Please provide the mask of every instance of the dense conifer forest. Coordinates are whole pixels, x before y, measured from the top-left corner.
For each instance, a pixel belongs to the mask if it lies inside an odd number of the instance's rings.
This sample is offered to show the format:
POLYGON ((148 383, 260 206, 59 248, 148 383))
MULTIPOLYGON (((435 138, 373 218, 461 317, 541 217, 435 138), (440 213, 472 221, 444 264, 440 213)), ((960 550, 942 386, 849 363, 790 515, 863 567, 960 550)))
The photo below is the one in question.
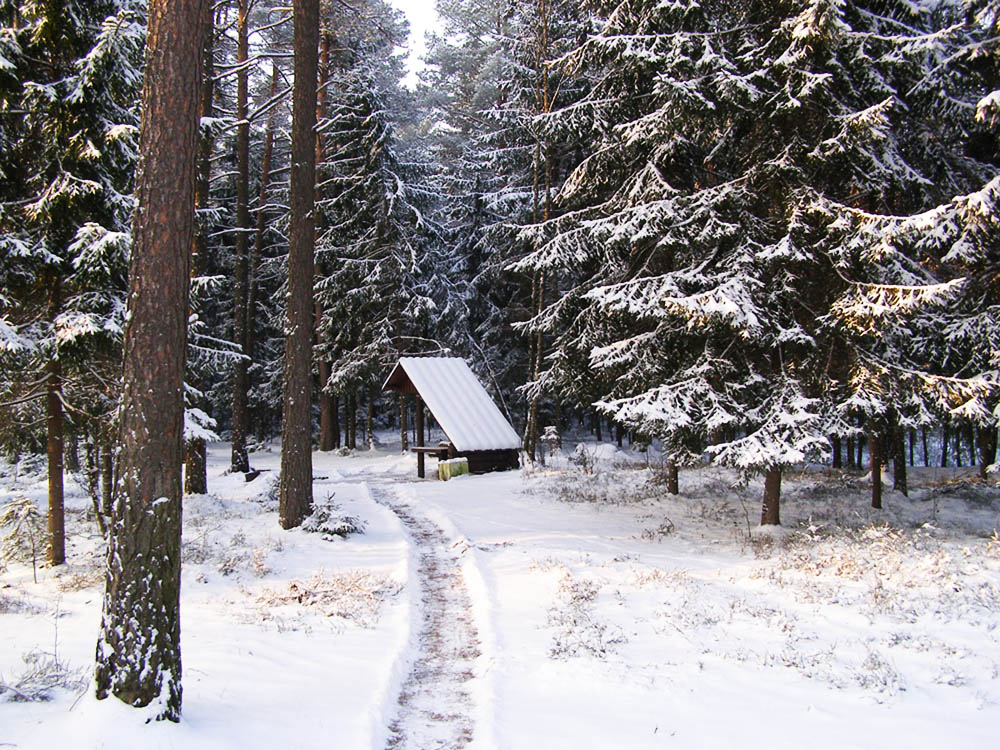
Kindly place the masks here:
MULTIPOLYGON (((181 461, 186 492, 206 493, 206 443, 228 440, 232 472, 251 472, 253 449, 282 437, 280 524, 296 527, 312 508, 311 452, 373 447, 379 429, 413 430, 412 405, 380 388, 400 356, 463 356, 523 438, 523 465, 541 460, 541 437, 574 429, 659 447, 675 494, 685 467, 711 462, 765 480, 761 522, 778 525, 783 470, 808 462, 871 469, 871 504, 881 503, 881 467, 892 465, 894 488, 907 492, 907 467, 915 462, 976 466, 983 480, 996 469, 1000 390, 1000 9, 994 0, 442 0, 416 85, 405 85, 408 23, 387 0, 225 0, 185 4, 185 15, 162 0, 0 0, 0 450, 7 457, 46 454, 49 480, 48 562, 64 562, 63 471, 81 472, 90 483, 96 516, 110 537, 141 536, 112 544, 102 645, 121 635, 121 598, 178 597, 167 582, 150 594, 120 561, 179 542, 179 515, 166 511, 141 532, 128 503, 180 502, 181 461), (143 264, 162 236, 174 244, 172 267, 143 264), (189 73, 169 65, 180 39, 192 43, 189 73), (157 183, 157 174, 183 171, 183 183, 157 183)), ((98 688, 136 704, 170 691, 163 719, 180 715, 179 652, 173 691, 169 658, 151 668, 168 677, 138 687, 130 681, 145 663, 113 665, 108 644, 98 688)), ((137 637, 136 651, 163 651, 137 637)))

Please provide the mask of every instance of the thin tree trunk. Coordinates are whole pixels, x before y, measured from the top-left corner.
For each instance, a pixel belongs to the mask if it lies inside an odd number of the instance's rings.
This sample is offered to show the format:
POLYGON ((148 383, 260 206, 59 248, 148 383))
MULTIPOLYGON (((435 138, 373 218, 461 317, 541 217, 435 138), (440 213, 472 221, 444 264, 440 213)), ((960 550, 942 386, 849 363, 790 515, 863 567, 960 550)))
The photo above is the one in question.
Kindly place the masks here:
POLYGON ((927 428, 925 425, 921 427, 921 436, 924 467, 930 467, 930 458, 928 450, 927 437, 927 428))
POLYGON ((843 467, 842 456, 842 439, 838 436, 834 436, 831 438, 832 450, 832 468, 836 469, 840 469, 843 467))
MULTIPOLYGON (((60 565, 65 562, 65 535, 63 469, 64 465, 63 424, 63 414, 61 396, 62 381, 60 360, 54 355, 46 365, 46 412, 48 468, 48 535, 47 560, 50 566, 60 565)), ((48 318, 54 321, 60 310, 61 304, 61 284, 58 276, 53 274, 50 281, 48 318)))
POLYGON ((339 413, 340 409, 340 398, 335 395, 331 397, 332 436, 334 441, 334 448, 341 448, 341 438, 340 417, 339 413))
POLYGON ((911 428, 908 432, 909 444, 908 446, 909 450, 909 464, 911 467, 915 465, 915 454, 916 430, 911 428))
POLYGON ((372 450, 375 448, 375 444, 373 434, 374 410, 374 405, 375 397, 373 388, 369 387, 366 404, 366 438, 369 449, 372 450))
POLYGON ((893 490, 901 492, 904 496, 908 496, 907 467, 904 439, 904 430, 897 422, 891 429, 889 435, 892 442, 893 477, 893 490))
POLYGON ((948 424, 942 424, 942 440, 941 442, 942 448, 940 464, 941 467, 947 467, 948 447, 950 439, 950 430, 948 424))
MULTIPOLYGON (((417 447, 424 447, 424 409, 422 400, 418 393, 415 397, 415 415, 417 447)), ((417 451, 417 472, 419 478, 424 478, 425 474, 425 457, 423 451, 417 451)))
POLYGON ((969 450, 969 466, 972 467, 976 466, 977 460, 975 445, 975 427, 971 422, 966 425, 964 430, 966 437, 969 450))
POLYGON ((65 462, 64 467, 67 472, 75 473, 80 471, 80 465, 78 439, 76 432, 71 430, 69 434, 64 440, 65 462))
POLYGON ((111 516, 113 492, 113 464, 112 449, 110 444, 106 443, 102 445, 101 454, 101 495, 102 501, 101 505, 103 514, 107 519, 111 516))
POLYGON ((669 494, 674 495, 679 494, 679 481, 677 464, 673 461, 667 461, 667 477, 668 481, 667 488, 669 494))
POLYGON ((853 438, 847 438, 846 443, 847 464, 847 468, 852 469, 856 466, 854 446, 854 442, 853 438))
POLYGON ((101 629, 96 650, 96 687, 99 700, 112 694, 130 706, 142 707, 156 701, 156 720, 180 721, 182 697, 179 604, 180 585, 181 477, 183 430, 183 391, 191 250, 194 237, 194 199, 201 53, 207 0, 178 3, 167 0, 150 0, 147 44, 135 220, 129 268, 129 293, 124 336, 123 390, 120 411, 116 478, 101 629))
POLYGON ((869 435, 869 453, 871 473, 871 504, 873 508, 882 509, 882 467, 883 463, 882 450, 882 436, 873 430, 869 435))
POLYGON ((764 493, 762 506, 761 525, 780 525, 780 498, 782 471, 780 467, 773 467, 768 469, 765 475, 764 493))
POLYGON ((102 537, 107 537, 107 528, 104 514, 102 514, 100 492, 99 449, 95 438, 91 436, 86 442, 86 454, 88 489, 91 496, 96 520, 102 537))
POLYGON ((236 139, 237 187, 233 293, 233 334, 243 356, 235 361, 233 374, 231 471, 245 473, 250 470, 247 446, 249 415, 249 376, 247 308, 249 273, 249 147, 250 133, 248 116, 248 26, 249 0, 238 0, 237 19, 237 65, 241 66, 237 75, 237 126, 236 139))
MULTIPOLYGON (((333 423, 332 412, 333 406, 332 397, 326 389, 331 372, 331 364, 321 349, 318 358, 319 390, 318 397, 320 409, 320 451, 332 451, 333 445, 332 427, 333 423)), ((319 87, 317 97, 316 118, 318 125, 326 117, 327 105, 327 83, 329 75, 329 36, 324 28, 320 33, 319 72, 319 87)), ((323 342, 323 329, 324 309, 321 301, 316 298, 315 310, 316 345, 321 348, 323 342)), ((315 160, 317 165, 323 164, 325 158, 323 134, 317 129, 315 136, 315 160)), ((317 241, 320 233, 320 222, 316 221, 315 236, 317 241)), ((317 275, 322 270, 317 262, 317 275)))
POLYGON ((187 441, 185 445, 185 469, 184 490, 185 494, 207 494, 207 456, 205 440, 201 438, 194 438, 187 441))
POLYGON ((290 206, 291 210, 286 305, 285 369, 284 374, 281 466, 279 494, 279 524, 286 529, 299 526, 312 507, 311 408, 311 366, 314 262, 315 126, 317 87, 319 16, 319 0, 294 0, 294 73, 292 140, 290 179, 290 206))
POLYGON ((997 428, 994 424, 989 427, 978 427, 979 469, 979 477, 984 480, 987 478, 987 469, 996 461, 997 451, 997 428))
POLYGON ((600 414, 595 412, 592 417, 592 423, 594 427, 595 438, 597 442, 602 442, 602 427, 601 418, 600 414))
POLYGON ((358 404, 357 391, 353 388, 350 394, 350 418, 351 446, 352 450, 356 450, 358 442, 357 441, 357 410, 358 404))
POLYGON ((866 440, 865 435, 858 435, 856 450, 857 448, 856 467, 859 470, 864 468, 864 451, 866 440))

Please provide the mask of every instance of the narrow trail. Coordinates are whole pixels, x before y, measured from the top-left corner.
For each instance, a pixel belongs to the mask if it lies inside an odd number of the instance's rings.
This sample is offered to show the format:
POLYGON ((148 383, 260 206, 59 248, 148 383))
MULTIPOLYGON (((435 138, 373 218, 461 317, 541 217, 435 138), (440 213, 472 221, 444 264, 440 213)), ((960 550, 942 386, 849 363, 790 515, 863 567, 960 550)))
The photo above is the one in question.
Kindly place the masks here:
POLYGON ((396 715, 390 724, 386 750, 456 750, 469 744, 473 737, 472 699, 467 688, 474 675, 474 663, 480 652, 479 636, 473 620, 471 602, 461 571, 460 555, 442 529, 420 512, 419 508, 401 501, 393 489, 372 487, 374 499, 393 511, 404 525, 416 547, 418 563, 416 576, 421 604, 421 617, 417 641, 419 649, 411 670, 402 686, 396 715))

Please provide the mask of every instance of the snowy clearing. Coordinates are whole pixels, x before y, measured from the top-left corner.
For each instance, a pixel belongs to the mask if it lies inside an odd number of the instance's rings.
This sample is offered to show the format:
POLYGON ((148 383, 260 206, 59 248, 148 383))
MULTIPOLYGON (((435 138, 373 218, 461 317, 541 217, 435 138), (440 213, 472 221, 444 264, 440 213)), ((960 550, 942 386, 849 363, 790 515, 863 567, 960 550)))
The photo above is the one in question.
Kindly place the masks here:
MULTIPOLYGON (((865 479, 815 472, 786 476, 780 535, 755 530, 761 488, 733 489, 731 474, 708 468, 681 473, 681 496, 670 498, 640 454, 593 447, 593 474, 584 473, 563 458, 552 468, 457 478, 449 482, 415 479, 415 461, 389 448, 350 456, 314 454, 315 498, 367 527, 350 537, 278 529, 272 494, 278 453, 254 453, 253 465, 266 470, 253 483, 225 473, 229 446, 218 443, 210 451, 210 495, 185 498, 183 596, 184 718, 180 725, 144 725, 142 712, 92 698, 89 681, 102 597, 100 537, 79 487, 69 484, 68 565, 59 570, 41 568, 36 586, 29 564, 12 565, 0 578, 0 683, 26 690, 56 676, 48 701, 22 702, 11 689, 0 694, 0 744, 16 747, 161 748, 515 748, 802 747, 993 747, 1000 710, 1000 494, 994 486, 953 480, 957 470, 913 470, 911 499, 889 492, 882 513, 868 509, 865 479)), ((44 472, 23 464, 0 467, 0 503, 22 494, 44 504, 44 472)))

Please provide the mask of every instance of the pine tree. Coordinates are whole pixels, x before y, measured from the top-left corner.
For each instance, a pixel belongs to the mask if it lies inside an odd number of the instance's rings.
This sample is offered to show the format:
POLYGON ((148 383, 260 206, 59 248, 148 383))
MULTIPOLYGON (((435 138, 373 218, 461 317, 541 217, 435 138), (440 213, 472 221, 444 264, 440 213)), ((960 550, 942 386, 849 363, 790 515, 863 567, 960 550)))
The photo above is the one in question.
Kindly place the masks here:
POLYGON ((68 416, 72 436, 87 430, 98 442, 106 441, 105 426, 116 399, 117 363, 124 306, 125 257, 129 242, 128 225, 133 203, 129 192, 135 157, 136 113, 133 106, 144 29, 138 3, 109 1, 97 3, 6 3, 0 8, 3 103, 0 208, 0 270, 4 291, 0 299, 0 329, 7 331, 0 354, 5 361, 0 371, 18 378, 0 377, 0 391, 12 406, 10 440, 23 440, 22 419, 32 420, 36 399, 45 396, 49 481, 49 564, 61 564, 65 557, 62 513, 63 438, 68 416))
POLYGON ((601 390, 600 407, 618 421, 663 440, 668 458, 681 463, 708 442, 711 456, 749 475, 766 474, 764 523, 776 523, 781 469, 825 451, 829 416, 827 360, 845 341, 822 323, 845 282, 829 260, 836 249, 811 211, 817 197, 896 204, 927 200, 938 188, 931 165, 958 181, 966 168, 949 129, 951 120, 926 121, 920 85, 947 55, 950 34, 939 26, 947 20, 906 3, 846 3, 838 0, 774 3, 654 3, 637 0, 611 5, 602 29, 563 61, 599 72, 601 81, 581 104, 557 115, 571 128, 598 127, 600 139, 563 189, 562 199, 572 211, 523 235, 539 247, 521 267, 561 270, 572 289, 535 319, 535 328, 557 333, 555 357, 543 380, 601 390), (907 133, 928 133, 913 143, 907 133))
POLYGON ((281 472, 279 491, 279 524, 286 529, 299 526, 312 507, 311 408, 311 360, 313 336, 314 208, 315 184, 315 138, 319 19, 319 0, 295 0, 293 5, 295 46, 295 78, 293 98, 292 151, 290 178, 290 222, 286 311, 283 394, 281 472))
POLYGON ((153 0, 150 7, 137 190, 138 203, 129 273, 128 321, 124 336, 124 372, 118 443, 119 455, 107 561, 106 585, 101 630, 97 647, 96 687, 98 699, 113 696, 136 708, 153 704, 156 720, 179 721, 181 709, 180 595, 181 477, 183 430, 183 392, 190 261, 194 238, 195 169, 198 146, 199 86, 206 2, 178 3, 153 0))

